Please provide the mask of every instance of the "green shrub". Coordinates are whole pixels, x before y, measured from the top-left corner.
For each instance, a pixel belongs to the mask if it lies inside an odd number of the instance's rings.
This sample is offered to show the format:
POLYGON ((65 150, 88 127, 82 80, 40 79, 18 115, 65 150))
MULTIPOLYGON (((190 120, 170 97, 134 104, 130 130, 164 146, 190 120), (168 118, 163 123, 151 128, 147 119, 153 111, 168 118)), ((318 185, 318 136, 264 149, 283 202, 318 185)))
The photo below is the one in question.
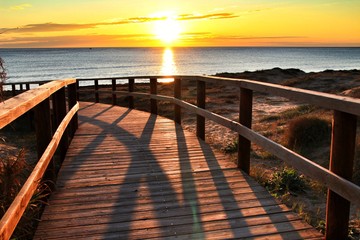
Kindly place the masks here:
POLYGON ((267 189, 271 192, 276 195, 283 195, 287 193, 293 193, 291 194, 302 192, 307 186, 303 176, 298 174, 295 169, 289 168, 284 168, 283 170, 275 172, 273 174, 266 184, 267 189))
POLYGON ((328 121, 319 118, 313 117, 301 117, 293 120, 289 123, 286 135, 286 144, 289 148, 300 151, 304 149, 307 149, 311 147, 315 147, 320 145, 320 143, 329 142, 331 133, 331 127, 328 121))

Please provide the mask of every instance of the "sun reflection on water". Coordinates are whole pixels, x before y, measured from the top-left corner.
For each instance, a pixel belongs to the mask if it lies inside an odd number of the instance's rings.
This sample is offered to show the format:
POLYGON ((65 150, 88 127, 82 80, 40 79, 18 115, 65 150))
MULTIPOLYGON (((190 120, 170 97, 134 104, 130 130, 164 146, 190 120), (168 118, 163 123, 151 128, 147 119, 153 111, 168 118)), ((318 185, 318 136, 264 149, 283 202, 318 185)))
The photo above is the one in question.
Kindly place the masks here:
MULTIPOLYGON (((174 63, 173 50, 170 48, 166 48, 165 50, 164 48, 162 63, 160 74, 161 75, 168 76, 177 74, 177 70, 175 62, 174 63)), ((162 78, 164 79, 159 79, 159 82, 170 82, 174 81, 174 78, 162 78)))

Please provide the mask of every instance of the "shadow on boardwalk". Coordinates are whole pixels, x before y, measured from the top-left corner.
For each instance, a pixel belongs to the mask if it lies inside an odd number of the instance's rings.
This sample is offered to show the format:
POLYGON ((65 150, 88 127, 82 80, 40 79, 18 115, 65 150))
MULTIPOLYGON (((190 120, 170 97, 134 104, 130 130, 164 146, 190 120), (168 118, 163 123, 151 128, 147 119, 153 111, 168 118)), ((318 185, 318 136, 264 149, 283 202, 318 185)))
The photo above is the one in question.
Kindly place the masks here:
POLYGON ((58 189, 51 198, 50 205, 45 209, 35 239, 138 239, 153 238, 172 239, 239 238, 259 236, 288 237, 295 239, 322 236, 301 221, 283 205, 279 205, 265 190, 239 171, 224 155, 213 152, 209 146, 170 120, 143 112, 100 104, 82 103, 82 109, 79 113, 80 121, 79 127, 60 172, 57 184, 58 189))

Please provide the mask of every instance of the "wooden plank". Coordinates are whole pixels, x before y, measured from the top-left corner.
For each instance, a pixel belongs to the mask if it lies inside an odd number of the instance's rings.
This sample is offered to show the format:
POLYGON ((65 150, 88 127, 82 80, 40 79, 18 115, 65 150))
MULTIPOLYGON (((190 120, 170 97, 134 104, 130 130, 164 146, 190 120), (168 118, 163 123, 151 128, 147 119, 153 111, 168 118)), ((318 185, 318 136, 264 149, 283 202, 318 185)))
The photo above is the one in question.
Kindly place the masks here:
POLYGON ((120 107, 109 107, 103 104, 94 104, 82 103, 83 109, 79 113, 80 124, 59 175, 57 192, 53 194, 44 212, 34 239, 122 239, 171 238, 176 237, 187 239, 195 236, 207 238, 257 237, 291 232, 293 236, 303 236, 296 231, 308 231, 306 236, 317 237, 316 231, 302 221, 285 206, 277 203, 266 190, 236 168, 236 164, 227 160, 226 156, 211 149, 203 142, 174 124, 171 120, 133 110, 129 111, 120 107))

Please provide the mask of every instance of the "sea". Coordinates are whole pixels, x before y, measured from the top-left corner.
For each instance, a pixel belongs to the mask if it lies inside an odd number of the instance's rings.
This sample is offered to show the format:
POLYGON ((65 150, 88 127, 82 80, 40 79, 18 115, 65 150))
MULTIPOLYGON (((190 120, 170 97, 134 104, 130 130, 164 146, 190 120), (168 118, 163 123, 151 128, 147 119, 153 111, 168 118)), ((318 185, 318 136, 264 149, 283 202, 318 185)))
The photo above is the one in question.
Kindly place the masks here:
POLYGON ((229 72, 233 73, 269 69, 277 67, 285 69, 290 68, 300 69, 306 72, 317 72, 329 69, 336 70, 345 70, 360 69, 360 47, 350 48, 340 47, 334 48, 272 47, 179 47, 177 48, 71 48, 37 49, 0 49, 0 57, 4 60, 8 78, 6 82, 25 82, 72 78, 85 78, 108 77, 156 75, 212 75, 218 73, 229 72))

